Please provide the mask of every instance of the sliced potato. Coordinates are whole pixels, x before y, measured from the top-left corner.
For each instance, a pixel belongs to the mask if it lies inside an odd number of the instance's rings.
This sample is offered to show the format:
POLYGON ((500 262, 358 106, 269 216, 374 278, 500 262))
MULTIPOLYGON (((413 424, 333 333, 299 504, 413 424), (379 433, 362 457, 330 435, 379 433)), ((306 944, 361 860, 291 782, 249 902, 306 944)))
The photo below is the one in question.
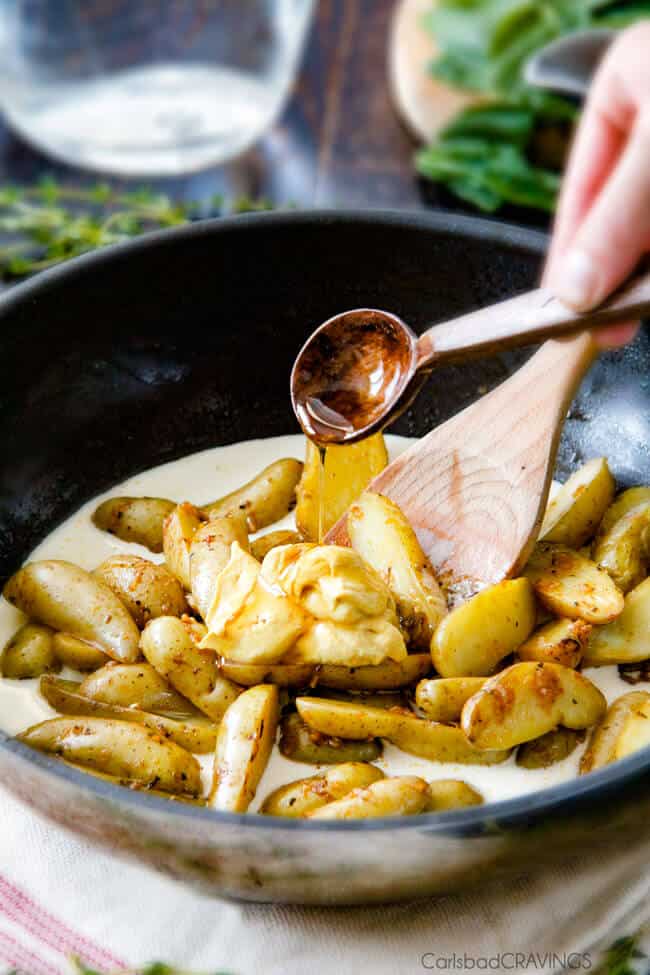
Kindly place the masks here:
POLYGON ((417 685, 415 698, 417 706, 430 719, 438 722, 447 723, 459 722, 464 703, 482 687, 487 678, 481 677, 454 677, 450 678, 435 678, 422 680, 417 685))
POLYGON ((610 664, 627 664, 646 660, 650 658, 650 579, 646 579, 626 595, 623 612, 612 622, 604 626, 594 628, 586 648, 583 659, 583 666, 600 666, 610 664))
POLYGON ((601 521, 594 541, 597 545, 604 535, 608 534, 613 526, 618 521, 632 509, 645 502, 650 502, 650 486, 641 486, 627 489, 619 494, 605 512, 601 521))
POLYGON ((58 658, 64 665, 80 672, 94 671, 108 663, 111 659, 108 655, 91 644, 85 641, 66 633, 55 633, 53 637, 53 647, 58 658))
POLYGON ((615 520, 607 532, 602 533, 594 543, 592 551, 592 558, 599 566, 607 571, 621 591, 626 593, 645 579, 648 574, 648 553, 645 546, 646 534, 650 529, 650 498, 631 508, 615 520))
POLYGON ((387 816, 398 816, 415 815, 426 810, 430 796, 428 782, 416 776, 398 776, 379 780, 362 789, 356 789, 340 799, 329 803, 309 813, 307 818, 316 819, 358 819, 377 818, 387 816))
POLYGON ((546 768, 568 757, 585 738, 585 730, 579 731, 563 727, 559 727, 550 731, 538 738, 524 743, 520 746, 517 753, 516 764, 521 767, 531 769, 546 768))
POLYGON ((557 663, 567 667, 576 668, 580 663, 592 630, 592 625, 581 620, 561 619, 545 624, 534 632, 517 650, 519 660, 557 663))
POLYGON ((53 708, 63 714, 96 717, 135 723, 148 728, 191 752, 198 753, 208 753, 214 750, 217 738, 217 726, 202 714, 180 719, 152 714, 136 708, 104 703, 85 696, 81 691, 81 683, 65 680, 45 675, 40 682, 40 692, 53 708))
POLYGON ((111 775, 155 786, 166 792, 198 795, 201 789, 200 768, 196 759, 188 752, 168 739, 163 739, 158 732, 136 724, 93 717, 61 717, 45 721, 29 728, 17 737, 26 744, 38 750, 60 756, 77 765, 86 766, 111 775))
POLYGON ((154 788, 149 785, 127 777, 120 777, 101 772, 86 766, 81 767, 73 762, 65 759, 57 759, 67 766, 83 773, 121 787, 126 788, 134 792, 142 792, 152 796, 163 798, 171 802, 178 802, 202 807, 206 805, 206 801, 203 797, 190 795, 186 793, 170 793, 154 788))
POLYGON ((69 562, 54 560, 44 560, 28 563, 10 578, 3 589, 6 599, 34 620, 92 643, 115 659, 127 662, 135 661, 139 654, 139 631, 127 609, 107 585, 79 567, 69 562))
POLYGON ((650 693, 643 691, 635 691, 622 695, 610 707, 593 734, 581 761, 580 770, 581 774, 596 770, 612 762, 625 757, 650 744, 650 693))
POLYGON ((464 705, 461 720, 461 727, 467 738, 476 748, 506 749, 537 738, 560 725, 577 730, 587 728, 599 721, 606 709, 606 700, 598 688, 586 678, 572 669, 550 663, 523 662, 514 664, 492 678, 464 705))
POLYGON ((285 757, 294 761, 312 764, 332 764, 354 762, 372 762, 382 754, 381 744, 375 739, 354 741, 324 735, 309 728, 296 712, 283 717, 280 726, 279 750, 285 757))
POLYGON ((201 617, 206 618, 214 597, 217 577, 229 561, 232 543, 236 541, 247 552, 249 548, 248 535, 244 515, 236 513, 225 517, 216 517, 198 527, 194 533, 189 550, 189 574, 193 599, 201 617))
POLYGON ((301 543, 302 539, 299 533, 291 530, 280 529, 268 533, 253 540, 250 545, 250 550, 252 555, 261 562, 269 551, 277 547, 290 544, 290 545, 301 543))
POLYGON ((511 653, 526 640, 534 628, 536 620, 536 604, 530 584, 525 578, 501 582, 485 589, 455 609, 445 617, 435 632, 431 646, 431 655, 437 671, 444 677, 486 676, 491 674, 502 659, 511 653))
POLYGON ((269 465, 254 478, 240 488, 219 500, 203 506, 203 510, 210 519, 240 513, 245 515, 249 532, 258 531, 280 520, 292 510, 296 502, 296 489, 303 470, 303 464, 294 458, 284 458, 269 465))
POLYGON ((429 801, 425 811, 432 812, 440 812, 484 804, 484 799, 480 792, 461 780, 435 780, 429 783, 429 801))
POLYGON ((254 686, 261 683, 271 683, 281 687, 304 687, 315 681, 318 671, 317 665, 309 664, 248 664, 231 661, 219 658, 219 667, 221 674, 225 677, 243 686, 254 686))
POLYGON ((547 609, 559 616, 574 619, 581 619, 589 623, 604 624, 616 618, 623 611, 624 597, 607 573, 593 562, 566 546, 543 542, 537 545, 525 569, 525 575, 530 581, 538 598, 547 609))
POLYGON ((92 517, 94 524, 100 529, 115 535, 123 541, 139 544, 150 549, 152 552, 159 553, 163 551, 163 522, 176 506, 175 502, 166 499, 146 497, 115 497, 107 500, 98 506, 92 517))
POLYGON ((219 665, 222 675, 244 686, 252 686, 259 683, 271 683, 286 687, 302 687, 316 684, 342 690, 390 690, 410 685, 432 671, 431 654, 422 654, 410 654, 400 661, 386 660, 378 664, 353 667, 345 667, 341 665, 287 664, 247 664, 221 659, 219 665))
POLYGON ((374 782, 384 778, 383 773, 373 765, 360 762, 346 762, 322 774, 299 780, 280 787, 267 796, 260 809, 261 814, 297 818, 301 818, 331 802, 342 798, 354 790, 364 788, 374 782))
POLYGON ((142 633, 141 646, 146 659, 176 690, 218 724, 226 711, 239 695, 242 689, 221 675, 214 654, 200 649, 192 638, 190 629, 180 620, 174 617, 161 617, 150 622, 142 633))
POLYGON ((587 462, 574 473, 561 488, 547 507, 540 534, 541 539, 550 542, 560 543, 575 549, 579 548, 594 535, 602 518, 614 497, 615 483, 605 458, 597 458, 587 462))
POLYGON ((47 673, 58 672, 61 665, 53 646, 53 631, 49 627, 28 622, 20 628, 6 644, 0 657, 0 673, 3 677, 13 679, 24 679, 35 678, 47 673))
POLYGON ((348 511, 347 528, 352 547, 381 575, 395 598, 401 627, 406 631, 408 645, 429 650, 434 631, 447 612, 446 600, 409 522, 395 503, 382 495, 366 491, 348 511))
POLYGON ((476 749, 469 743, 459 727, 419 718, 406 710, 388 710, 357 704, 326 700, 313 697, 302 697, 295 700, 298 712, 309 727, 326 735, 348 739, 385 738, 403 751, 434 761, 468 764, 495 764, 503 761, 509 756, 506 750, 485 751, 476 749))
POLYGON ((203 513, 197 508, 188 502, 183 502, 174 508, 163 523, 163 549, 167 567, 188 592, 191 588, 190 563, 190 549, 195 534, 205 519, 203 513))
POLYGON ((297 490, 296 525, 305 541, 319 542, 319 526, 323 537, 367 487, 371 480, 381 472, 388 463, 388 455, 382 433, 378 433, 357 443, 343 447, 334 445, 326 447, 325 462, 322 466, 319 449, 310 441, 306 440, 306 455, 304 471, 297 490))
POLYGON ((233 812, 245 812, 253 799, 259 782, 268 762, 275 738, 280 711, 278 690, 275 685, 260 685, 248 689, 228 708, 220 726, 215 756, 213 784, 208 804, 215 809, 233 812))
POLYGON ((150 619, 165 615, 180 616, 189 611, 182 586, 173 574, 163 565, 156 564, 137 556, 120 554, 106 560, 92 573, 111 589, 131 613, 138 627, 142 629, 150 619))
POLYGON ((149 662, 142 661, 134 664, 120 664, 112 663, 97 670, 82 681, 80 692, 93 700, 126 708, 134 707, 148 712, 179 717, 189 717, 197 714, 196 708, 164 679, 149 662))

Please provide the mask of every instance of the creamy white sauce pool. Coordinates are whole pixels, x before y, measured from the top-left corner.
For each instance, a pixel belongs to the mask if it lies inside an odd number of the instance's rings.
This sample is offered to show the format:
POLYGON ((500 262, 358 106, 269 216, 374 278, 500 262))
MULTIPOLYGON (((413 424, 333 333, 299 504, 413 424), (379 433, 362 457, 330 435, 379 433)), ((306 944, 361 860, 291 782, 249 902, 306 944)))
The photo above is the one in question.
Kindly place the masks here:
MULTIPOLYGON (((304 457, 304 439, 300 434, 241 443, 200 452, 131 477, 86 504, 44 540, 30 555, 30 560, 51 558, 71 561, 89 570, 120 551, 137 554, 154 561, 163 561, 163 557, 135 544, 126 543, 96 528, 90 517, 100 501, 112 496, 158 496, 201 505, 238 488, 271 462, 285 456, 304 457)), ((385 744, 383 756, 375 763, 388 774, 415 774, 427 779, 460 778, 478 789, 487 801, 506 799, 543 789, 575 777, 584 745, 566 759, 546 769, 528 770, 517 767, 513 757, 501 765, 488 767, 435 763, 409 755, 385 744)), ((38 693, 38 680, 17 681, 0 678, 0 728, 11 735, 56 714, 38 693)), ((266 796, 276 787, 327 768, 286 760, 275 748, 250 810, 255 811, 266 796)), ((619 677, 616 666, 586 669, 585 673, 603 692, 610 702, 632 688, 619 677)), ((22 613, 0 598, 0 648, 25 620, 22 613)), ((407 438, 388 436, 387 442, 391 460, 412 442, 407 438)), ((199 756, 207 789, 210 780, 212 757, 199 756)), ((285 520, 271 527, 294 527, 294 517, 292 513, 285 520)), ((75 678, 79 675, 67 671, 63 676, 75 678)))

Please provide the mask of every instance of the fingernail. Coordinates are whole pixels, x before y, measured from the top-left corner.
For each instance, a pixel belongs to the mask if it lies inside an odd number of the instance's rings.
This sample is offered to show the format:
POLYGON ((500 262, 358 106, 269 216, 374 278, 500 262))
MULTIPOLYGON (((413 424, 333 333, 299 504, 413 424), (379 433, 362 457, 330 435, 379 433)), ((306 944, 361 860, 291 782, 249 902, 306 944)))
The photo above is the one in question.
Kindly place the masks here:
POLYGON ((587 309, 595 303, 598 297, 599 276, 597 267, 592 257, 586 252, 582 250, 574 250, 569 253, 556 269, 555 278, 555 286, 558 297, 567 304, 578 309, 587 309))

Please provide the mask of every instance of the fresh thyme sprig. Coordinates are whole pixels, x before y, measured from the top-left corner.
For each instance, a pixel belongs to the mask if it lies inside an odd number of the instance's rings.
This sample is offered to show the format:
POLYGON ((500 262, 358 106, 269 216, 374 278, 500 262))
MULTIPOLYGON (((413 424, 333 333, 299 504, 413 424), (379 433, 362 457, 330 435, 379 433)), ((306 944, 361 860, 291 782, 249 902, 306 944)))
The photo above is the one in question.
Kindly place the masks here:
POLYGON ((167 195, 145 188, 129 191, 116 190, 103 183, 88 187, 66 186, 48 178, 33 186, 0 186, 0 232, 6 239, 0 247, 0 276, 7 278, 19 277, 50 267, 67 259, 110 244, 118 243, 148 231, 176 226, 204 217, 269 209, 272 205, 267 201, 241 197, 227 205, 222 196, 214 196, 203 203, 172 201, 167 195))

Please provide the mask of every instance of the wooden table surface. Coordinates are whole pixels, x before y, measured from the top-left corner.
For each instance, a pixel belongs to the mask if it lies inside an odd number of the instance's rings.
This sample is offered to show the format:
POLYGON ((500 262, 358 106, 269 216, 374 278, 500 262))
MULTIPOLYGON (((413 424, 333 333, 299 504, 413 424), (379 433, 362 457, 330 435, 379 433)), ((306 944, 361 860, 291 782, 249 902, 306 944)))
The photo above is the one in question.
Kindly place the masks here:
MULTIPOLYGON (((180 179, 144 181, 182 199, 203 200, 218 192, 264 197, 277 204, 292 202, 299 206, 387 207, 423 207, 425 195, 435 200, 419 183, 412 166, 414 145, 393 111, 387 87, 387 35, 395 0, 320 0, 294 94, 281 119, 260 143, 234 163, 180 179)), ((95 182, 98 176, 57 164, 21 141, 0 121, 0 181, 29 182, 49 173, 65 183, 95 182)))

